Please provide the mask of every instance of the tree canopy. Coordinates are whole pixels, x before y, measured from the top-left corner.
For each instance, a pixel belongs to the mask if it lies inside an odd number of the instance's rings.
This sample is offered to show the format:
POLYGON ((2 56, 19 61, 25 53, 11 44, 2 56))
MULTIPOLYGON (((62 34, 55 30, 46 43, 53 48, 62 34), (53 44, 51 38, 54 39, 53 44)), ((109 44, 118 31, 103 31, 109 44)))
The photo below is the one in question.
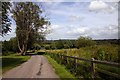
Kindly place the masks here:
POLYGON ((10 18, 9 20, 8 13, 10 9, 10 5, 11 6, 10 2, 0 2, 0 6, 1 5, 3 6, 1 7, 2 9, 1 8, 2 13, 2 15, 0 12, 1 18, 0 19, 2 19, 0 22, 1 23, 0 26, 1 26, 0 29, 0 35, 3 36, 10 31, 11 31, 10 24, 11 26, 10 18))

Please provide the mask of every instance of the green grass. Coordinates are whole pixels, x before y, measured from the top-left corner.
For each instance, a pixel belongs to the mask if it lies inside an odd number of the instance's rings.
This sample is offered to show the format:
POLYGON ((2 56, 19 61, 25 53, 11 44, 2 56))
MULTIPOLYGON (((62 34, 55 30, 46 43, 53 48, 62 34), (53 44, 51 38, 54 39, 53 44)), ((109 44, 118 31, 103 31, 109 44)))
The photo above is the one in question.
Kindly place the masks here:
POLYGON ((48 60, 54 68, 56 73, 56 75, 57 73, 59 77, 63 80, 65 79, 66 80, 66 78, 68 78, 72 80, 76 80, 76 78, 67 70, 66 70, 65 66, 59 64, 53 59, 49 56, 48 55, 44 55, 48 58, 48 60))
POLYGON ((9 70, 17 66, 18 66, 24 62, 26 62, 29 58, 30 60, 30 56, 18 56, 14 55, 11 55, 7 56, 2 56, 2 73, 4 73, 9 70))

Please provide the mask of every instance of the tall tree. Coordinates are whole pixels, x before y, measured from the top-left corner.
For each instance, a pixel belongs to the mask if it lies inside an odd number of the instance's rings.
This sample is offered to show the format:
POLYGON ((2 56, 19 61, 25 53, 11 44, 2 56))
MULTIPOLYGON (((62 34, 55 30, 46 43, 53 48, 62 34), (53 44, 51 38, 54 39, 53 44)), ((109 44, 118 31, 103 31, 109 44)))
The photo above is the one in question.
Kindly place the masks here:
POLYGON ((1 36, 4 36, 6 33, 8 33, 9 31, 11 31, 10 26, 11 25, 10 20, 8 16, 8 12, 9 12, 11 5, 10 2, 0 2, 1 8, 0 11, 2 11, 2 13, 0 12, 0 16, 2 17, 0 18, 1 21, 0 21, 0 25, 1 27, 0 27, 0 34, 1 36), (2 20, 1 19, 2 19, 2 20))
POLYGON ((44 18, 46 17, 41 16, 42 12, 43 12, 41 8, 37 4, 30 2, 15 2, 14 5, 14 7, 12 11, 13 13, 13 17, 15 21, 17 26, 16 29, 16 35, 18 42, 18 47, 20 51, 20 54, 25 55, 25 53, 27 49, 28 44, 31 44, 37 37, 35 36, 42 35, 44 34, 44 29, 45 29, 48 27, 43 25, 49 25, 49 22, 44 18))

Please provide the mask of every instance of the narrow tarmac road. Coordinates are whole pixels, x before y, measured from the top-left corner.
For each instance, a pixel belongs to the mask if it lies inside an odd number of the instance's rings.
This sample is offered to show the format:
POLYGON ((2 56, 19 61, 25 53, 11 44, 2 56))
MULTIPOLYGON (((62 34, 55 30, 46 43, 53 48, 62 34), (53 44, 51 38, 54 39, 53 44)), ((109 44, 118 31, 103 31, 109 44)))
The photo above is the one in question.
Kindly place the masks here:
POLYGON ((41 55, 33 55, 28 61, 15 68, 14 68, 7 72, 3 75, 3 78, 59 78, 54 71, 53 67, 50 65, 46 57, 45 57, 41 55))

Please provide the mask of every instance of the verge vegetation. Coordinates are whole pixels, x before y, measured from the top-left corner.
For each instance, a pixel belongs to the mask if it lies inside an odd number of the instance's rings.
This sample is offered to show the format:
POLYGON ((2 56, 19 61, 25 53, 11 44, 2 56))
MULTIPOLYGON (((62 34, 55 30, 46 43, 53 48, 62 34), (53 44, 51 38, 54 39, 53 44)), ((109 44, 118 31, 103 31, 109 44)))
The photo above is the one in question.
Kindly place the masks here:
POLYGON ((66 71, 66 67, 57 63, 56 61, 49 56, 48 55, 44 55, 48 58, 48 60, 54 68, 56 73, 57 73, 62 80, 66 80, 66 78, 70 78, 72 80, 76 80, 74 76, 67 70, 66 71))
POLYGON ((18 56, 14 54, 15 55, 3 56, 2 56, 0 60, 2 60, 2 73, 4 73, 9 70, 17 66, 18 66, 24 62, 26 62, 29 58, 30 60, 30 56, 18 56))

